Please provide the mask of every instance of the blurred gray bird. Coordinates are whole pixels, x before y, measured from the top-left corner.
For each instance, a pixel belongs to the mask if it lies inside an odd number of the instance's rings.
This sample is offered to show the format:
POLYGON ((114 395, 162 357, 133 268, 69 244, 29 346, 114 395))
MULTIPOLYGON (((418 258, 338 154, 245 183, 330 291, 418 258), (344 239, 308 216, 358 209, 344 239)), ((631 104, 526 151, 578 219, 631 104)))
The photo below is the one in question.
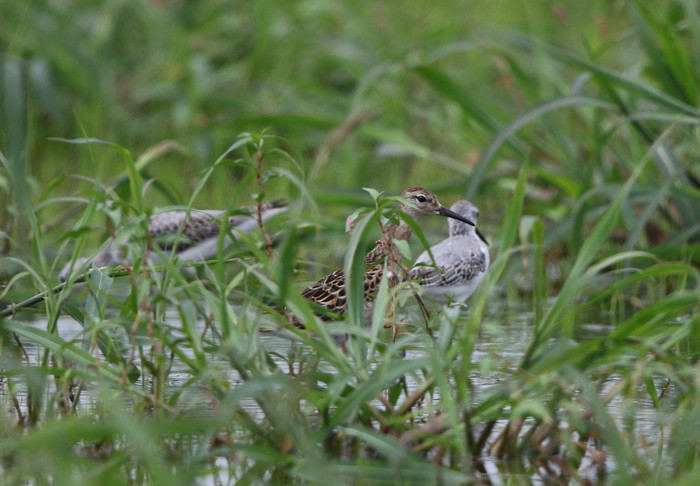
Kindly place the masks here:
MULTIPOLYGON (((221 218, 226 214, 225 210, 201 210, 193 209, 188 212, 183 210, 169 211, 153 215, 149 220, 148 239, 155 242, 162 251, 167 253, 172 251, 182 261, 204 261, 216 255, 218 248, 218 237, 221 226, 221 218)), ((98 268, 114 264, 131 264, 129 255, 123 255, 120 247, 112 241, 93 257, 84 257, 68 263, 63 267, 58 276, 61 282, 65 282, 74 270, 83 269, 89 264, 98 268)), ((257 210, 256 206, 243 209, 250 214, 237 214, 228 217, 228 226, 234 238, 238 240, 238 233, 248 233, 258 227, 257 210)), ((273 217, 287 210, 285 201, 277 200, 262 205, 261 219, 263 223, 273 217)), ((224 244, 225 248, 232 243, 231 236, 227 235, 224 244)), ((150 260, 156 263, 160 262, 159 256, 155 253, 150 260)))

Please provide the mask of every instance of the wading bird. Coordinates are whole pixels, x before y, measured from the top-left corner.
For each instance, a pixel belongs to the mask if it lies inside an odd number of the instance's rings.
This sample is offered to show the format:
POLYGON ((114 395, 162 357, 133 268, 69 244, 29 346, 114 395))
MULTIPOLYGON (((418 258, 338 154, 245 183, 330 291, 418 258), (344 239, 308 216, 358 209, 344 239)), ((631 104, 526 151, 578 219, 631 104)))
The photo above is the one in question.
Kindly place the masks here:
MULTIPOLYGON (((150 217, 147 237, 149 242, 154 242, 165 253, 173 252, 181 261, 204 261, 216 255, 218 248, 218 237, 226 211, 222 210, 200 210, 192 209, 189 211, 181 210, 159 213, 150 217)), ((259 216, 257 207, 249 207, 242 210, 247 213, 228 216, 227 226, 231 233, 226 235, 224 246, 230 245, 232 241, 231 237, 238 239, 238 233, 249 233, 274 216, 286 211, 285 201, 279 200, 263 204, 259 216)), ((65 282, 74 269, 84 269, 88 264, 98 268, 115 264, 131 264, 131 257, 112 240, 105 248, 92 257, 81 258, 66 264, 59 274, 59 279, 65 282)), ((161 260, 155 253, 150 259, 156 263, 161 260)))
MULTIPOLYGON (((364 312, 365 322, 369 322, 372 316, 377 291, 386 266, 388 272, 389 286, 396 286, 400 280, 399 256, 394 249, 391 239, 409 240, 413 232, 402 218, 398 224, 391 222, 386 225, 386 237, 378 241, 376 245, 365 257, 364 262, 366 270, 364 277, 364 312)), ((347 309, 345 273, 343 269, 339 269, 322 278, 302 291, 301 295, 308 300, 328 309, 331 314, 320 316, 324 320, 332 320, 334 316, 341 317, 346 313, 347 309)), ((426 215, 439 215, 458 220, 467 225, 475 225, 468 218, 442 206, 434 193, 427 189, 419 187, 412 187, 405 190, 401 195, 409 204, 400 203, 396 210, 402 212, 417 220, 426 215)), ((291 322, 298 327, 305 327, 298 317, 292 315, 291 322)))
MULTIPOLYGON (((425 251, 417 258, 410 272, 410 279, 418 281, 425 292, 433 296, 442 303, 449 301, 462 302, 472 295, 481 281, 489 265, 490 259, 486 240, 480 233, 475 225, 464 223, 458 220, 450 219, 449 223, 449 236, 444 240, 431 247, 430 252, 425 251)), ((473 223, 477 223, 479 211, 473 204, 465 200, 461 200, 452 205, 451 210, 473 223)))

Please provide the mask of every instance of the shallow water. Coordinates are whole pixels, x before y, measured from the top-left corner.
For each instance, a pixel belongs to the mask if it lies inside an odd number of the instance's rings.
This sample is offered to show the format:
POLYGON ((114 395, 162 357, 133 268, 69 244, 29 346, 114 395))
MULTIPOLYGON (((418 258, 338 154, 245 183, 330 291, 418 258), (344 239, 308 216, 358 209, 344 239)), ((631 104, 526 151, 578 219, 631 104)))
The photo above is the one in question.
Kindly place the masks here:
MULTIPOLYGON (((531 324, 532 316, 518 311, 516 306, 502 304, 500 311, 496 305, 490 307, 495 310, 488 316, 483 326, 472 357, 475 369, 470 378, 477 398, 507 378, 509 372, 517 368, 531 335, 531 324)), ((650 400, 636 400, 633 407, 616 396, 607 405, 611 414, 621 427, 625 422, 634 424, 633 434, 639 442, 651 444, 657 442, 663 429, 657 422, 657 414, 650 400)), ((176 406, 190 414, 209 414, 212 400, 206 389, 200 386, 185 385, 193 377, 187 365, 176 359, 168 376, 167 393, 182 392, 176 406)), ((261 333, 259 342, 279 368, 286 372, 290 365, 286 358, 293 346, 299 346, 288 339, 272 333, 261 333)), ((64 316, 57 323, 59 335, 65 340, 80 343, 84 337, 82 326, 70 317, 64 316)), ((505 484, 508 478, 497 459, 486 456, 484 463, 484 471, 480 480, 494 484, 505 484)), ((221 369, 232 388, 243 382, 239 374, 233 370, 224 356, 211 353, 216 369, 221 369)), ((29 365, 38 365, 43 357, 44 350, 29 341, 22 341, 29 365)), ((609 327, 599 324, 591 324, 581 329, 589 338, 604 335, 610 331, 609 327)), ((254 416, 263 415, 258 403, 252 399, 244 399, 239 403, 246 411, 254 416)), ((403 359, 409 360, 422 358, 427 351, 418 344, 407 350, 403 359)), ((89 414, 95 399, 87 388, 81 397, 80 408, 89 414)), ((436 387, 423 404, 439 407, 440 401, 439 389, 436 387)), ((24 381, 19 380, 14 392, 22 405, 26 399, 22 388, 24 381)), ((603 392, 616 385, 619 376, 608 376, 603 392)), ((408 374, 407 379, 408 393, 412 392, 419 383, 408 374)), ((526 479, 537 484, 544 480, 535 473, 526 479)), ((3 380, 0 392, 3 402, 7 402, 5 381, 3 380)), ((45 330, 48 323, 38 319, 32 325, 45 330)), ((505 426, 506 421, 499 421, 494 431, 492 438, 505 426)), ((178 322, 178 315, 174 313, 166 316, 171 324, 178 322)), ((45 394, 53 393, 53 381, 49 380, 45 394)), ((615 465, 609 456, 606 460, 610 469, 615 465)), ((190 357, 194 355, 186 346, 183 351, 190 357)), ((225 461, 218 461, 222 468, 226 468, 225 461)), ((200 330, 205 325, 200 322, 200 330)), ((303 353, 313 352, 307 349, 303 353)), ((326 371, 333 371, 331 366, 326 371)))

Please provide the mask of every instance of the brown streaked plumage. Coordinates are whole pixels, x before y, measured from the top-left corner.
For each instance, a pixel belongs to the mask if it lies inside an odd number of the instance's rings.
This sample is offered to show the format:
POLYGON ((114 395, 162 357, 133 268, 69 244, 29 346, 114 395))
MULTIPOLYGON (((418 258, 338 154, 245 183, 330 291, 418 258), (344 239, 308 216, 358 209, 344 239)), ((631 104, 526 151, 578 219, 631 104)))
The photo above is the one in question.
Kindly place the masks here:
MULTIPOLYGON (((399 281, 399 269, 396 264, 399 258, 396 254, 391 239, 409 240, 412 234, 412 230, 402 218, 398 224, 391 222, 386 226, 386 234, 389 240, 379 240, 376 245, 366 256, 364 260, 366 270, 364 280, 365 299, 364 303, 365 321, 370 321, 373 310, 376 294, 386 266, 389 272, 389 286, 396 286, 399 281)), ((302 291, 301 295, 305 298, 328 309, 333 314, 340 317, 347 312, 347 302, 345 286, 345 275, 343 269, 339 269, 322 278, 302 291)), ((403 191, 401 195, 409 204, 400 203, 397 210, 409 215, 412 219, 417 220, 426 215, 440 215, 456 219, 470 225, 475 224, 466 218, 442 206, 434 193, 427 189, 419 187, 412 187, 403 191)), ((295 315, 291 321, 296 327, 305 327, 295 315)), ((332 320, 328 315, 322 315, 322 320, 332 320)))
MULTIPOLYGON (((191 209, 190 211, 176 210, 155 214, 150 218, 147 238, 149 242, 156 245, 166 253, 174 251, 176 256, 184 261, 202 261, 215 256, 218 249, 218 237, 221 226, 221 219, 227 212, 223 210, 203 210, 191 209)), ((84 267, 89 262, 91 266, 98 268, 115 264, 130 264, 129 255, 124 256, 118 245, 112 241, 93 257, 85 257, 66 264, 59 274, 59 279, 65 282, 74 269, 84 267)), ((259 225, 256 215, 257 207, 247 207, 242 210, 250 214, 229 215, 228 227, 234 231, 233 236, 237 238, 236 232, 248 233, 259 225)), ((264 222, 274 216, 287 210, 285 201, 278 200, 266 203, 262 206, 261 219, 264 222)), ((158 255, 153 255, 152 260, 159 262, 158 255)), ((226 245, 231 243, 231 239, 227 236, 226 245)))

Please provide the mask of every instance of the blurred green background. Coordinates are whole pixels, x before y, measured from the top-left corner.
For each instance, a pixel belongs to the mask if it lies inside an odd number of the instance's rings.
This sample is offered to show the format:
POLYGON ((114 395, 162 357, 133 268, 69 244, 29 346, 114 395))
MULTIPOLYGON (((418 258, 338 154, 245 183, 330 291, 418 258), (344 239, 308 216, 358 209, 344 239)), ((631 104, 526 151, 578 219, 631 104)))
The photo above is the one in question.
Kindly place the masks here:
MULTIPOLYGON (((457 1, 408 3, 364 1, 330 2, 317 0, 271 1, 5 1, 0 21, 0 43, 5 76, 2 138, 6 153, 24 120, 21 112, 13 112, 8 99, 22 96, 7 79, 8 64, 20 69, 26 100, 26 161, 34 204, 49 196, 48 184, 57 183, 49 194, 73 195, 86 185, 66 175, 75 174, 108 182, 124 169, 114 153, 51 141, 52 137, 66 138, 93 137, 119 144, 137 157, 166 140, 177 142, 148 166, 149 174, 170 185, 181 200, 190 194, 201 171, 212 163, 243 132, 263 132, 279 136, 279 146, 291 152, 302 165, 301 175, 314 192, 356 191, 366 185, 395 194, 407 185, 424 184, 444 194, 474 197, 488 220, 498 220, 509 180, 525 159, 529 159, 545 193, 530 192, 530 197, 544 199, 543 211, 555 211, 561 195, 578 197, 594 184, 623 177, 649 148, 626 145, 644 142, 619 104, 634 110, 657 110, 653 100, 624 83, 607 90, 601 74, 581 64, 586 62, 692 106, 696 105, 697 67, 691 62, 698 50, 694 2, 669 1, 647 2, 612 1, 574 2, 457 1), (487 147, 504 128, 535 107, 573 93, 589 99, 533 115, 500 148, 477 185, 466 190, 471 174, 487 147), (675 43, 664 47, 665 36, 675 43)), ((196 203, 200 206, 223 206, 238 178, 233 168, 230 174, 216 179, 196 203)), ((665 130, 680 130, 671 119, 668 124, 648 123, 652 141, 665 130)), ((159 192, 146 201, 154 205, 166 203, 159 192)), ((3 210, 0 221, 6 230, 11 217, 3 210)), ((277 196, 293 196, 279 186, 277 196)), ((681 159, 685 149, 681 144, 676 155, 681 159)), ((7 174, 2 195, 7 198, 7 174)), ((61 211, 60 204, 46 210, 61 211)))
MULTIPOLYGON (((669 176, 692 192, 698 190, 688 173, 697 146, 698 30, 696 5, 689 1, 632 2, 628 1, 559 2, 463 1, 397 3, 368 1, 330 2, 317 0, 271 1, 4 1, 0 23, 3 77, 2 145, 6 163, 2 178, 0 228, 13 237, 23 210, 15 194, 25 182, 34 208, 43 201, 44 223, 65 212, 68 204, 51 198, 82 195, 92 186, 70 174, 108 182, 124 171, 117 154, 108 150, 66 144, 50 139, 92 137, 118 144, 137 158, 146 153, 152 160, 145 174, 168 188, 147 194, 147 206, 186 202, 201 174, 243 131, 277 136, 277 146, 290 152, 299 164, 291 167, 316 195, 358 192, 366 185, 393 194, 410 185, 423 184, 437 191, 447 203, 459 196, 471 197, 482 209, 482 226, 499 222, 517 170, 526 159, 532 163, 527 210, 560 221, 583 207, 566 225, 575 230, 586 217, 593 188, 622 182, 644 157, 653 158, 639 181, 660 189, 669 176), (674 149, 665 155, 652 152, 667 143, 674 149)), ((211 180, 194 205, 201 207, 223 207, 242 176, 233 166, 211 180)), ((687 195, 675 194, 674 208, 652 218, 656 206, 643 218, 641 229, 650 218, 663 228, 658 237, 699 223, 688 211, 687 195)), ((268 197, 298 197, 293 187, 282 181, 270 182, 268 197)), ((335 198, 325 199, 329 214, 347 214, 351 207, 334 208, 335 198)), ((641 209, 629 207, 635 224, 641 209)))

